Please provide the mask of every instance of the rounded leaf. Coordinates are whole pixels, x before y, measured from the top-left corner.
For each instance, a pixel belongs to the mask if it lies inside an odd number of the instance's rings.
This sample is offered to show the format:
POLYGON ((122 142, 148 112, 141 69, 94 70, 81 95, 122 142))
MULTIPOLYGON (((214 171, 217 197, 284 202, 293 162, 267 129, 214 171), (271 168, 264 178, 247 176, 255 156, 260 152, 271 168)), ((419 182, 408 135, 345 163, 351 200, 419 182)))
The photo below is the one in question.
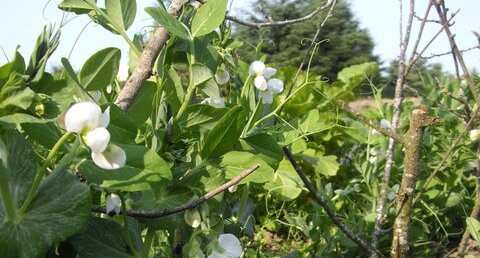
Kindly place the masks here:
POLYGON ((222 85, 226 83, 230 80, 230 74, 224 69, 218 68, 215 74, 215 78, 216 82, 220 85, 222 85))

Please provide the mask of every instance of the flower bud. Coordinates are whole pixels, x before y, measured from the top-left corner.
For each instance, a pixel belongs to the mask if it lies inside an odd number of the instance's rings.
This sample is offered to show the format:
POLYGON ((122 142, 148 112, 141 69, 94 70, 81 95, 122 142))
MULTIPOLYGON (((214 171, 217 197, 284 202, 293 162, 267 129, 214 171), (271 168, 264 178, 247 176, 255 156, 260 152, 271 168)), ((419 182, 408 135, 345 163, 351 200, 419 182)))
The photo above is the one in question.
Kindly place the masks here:
POLYGON ((112 194, 107 195, 106 200, 106 213, 111 216, 112 216, 116 215, 120 213, 121 201, 120 197, 116 194, 112 193, 112 194))
POLYGON ((192 209, 190 209, 185 211, 184 218, 186 223, 191 226, 191 227, 196 228, 200 225, 201 221, 201 217, 200 214, 196 208, 192 209))

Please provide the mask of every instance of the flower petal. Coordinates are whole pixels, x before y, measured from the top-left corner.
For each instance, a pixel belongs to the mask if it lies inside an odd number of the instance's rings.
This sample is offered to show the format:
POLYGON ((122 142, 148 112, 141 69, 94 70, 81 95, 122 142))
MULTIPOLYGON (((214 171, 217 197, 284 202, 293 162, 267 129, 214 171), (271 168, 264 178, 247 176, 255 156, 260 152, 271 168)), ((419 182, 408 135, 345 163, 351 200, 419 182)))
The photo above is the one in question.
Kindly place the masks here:
POLYGON ((205 98, 202 102, 201 100, 201 104, 207 104, 213 107, 218 108, 224 108, 225 106, 225 102, 224 104, 223 98, 219 97, 220 98, 213 98, 207 97, 209 98, 205 98))
POLYGON ((254 74, 259 75, 263 75, 265 68, 265 64, 261 61, 255 61, 251 63, 249 70, 249 74, 252 75, 254 74))
POLYGON ((261 91, 263 91, 267 90, 267 83, 266 79, 262 76, 257 76, 254 81, 254 84, 257 89, 261 91))
POLYGON ((265 104, 272 104, 273 102, 273 97, 272 93, 268 90, 267 91, 259 92, 259 98, 263 99, 262 100, 262 103, 265 104))
POLYGON ((106 213, 110 215, 112 211, 116 214, 113 215, 119 214, 120 213, 121 201, 120 197, 116 194, 112 193, 112 194, 107 195, 106 200, 106 213))
POLYGON ((221 234, 218 239, 219 245, 224 251, 226 255, 226 257, 240 257, 242 254, 242 248, 241 244, 239 240, 235 235, 231 234, 221 234))
POLYGON ((282 80, 276 79, 270 79, 267 84, 268 89, 273 93, 277 94, 282 92, 284 88, 284 84, 282 80))
POLYGON ((67 131, 72 132, 79 133, 87 129, 93 129, 97 127, 98 120, 101 115, 101 111, 100 107, 96 104, 91 102, 81 102, 76 104, 75 104, 68 109, 65 115, 65 126, 67 131))
POLYGON ((222 85, 226 83, 230 80, 230 74, 226 70, 222 68, 218 68, 215 74, 215 78, 216 82, 220 85, 222 85))
POLYGON ((110 135, 107 129, 106 129, 102 127, 98 127, 93 130, 86 132, 88 133, 84 136, 85 144, 90 148, 92 152, 100 153, 104 151, 105 151, 108 146, 110 139, 110 135))
POLYGON ((92 152, 91 155, 92 159, 96 165, 100 167, 101 168, 110 170, 112 169, 116 169, 120 168, 124 166, 126 161, 126 155, 124 151, 119 147, 115 145, 111 144, 109 146, 104 152, 100 153, 92 152))
POLYGON ((277 69, 269 67, 268 67, 264 69, 263 76, 267 78, 268 78, 274 75, 275 73, 276 75, 277 69))
POLYGON ((476 142, 476 141, 480 140, 480 130, 478 129, 474 129, 470 131, 469 135, 472 142, 476 142))
POLYGON ((102 127, 107 128, 108 125, 110 121, 110 106, 108 106, 103 113, 99 116, 98 125, 98 126, 102 127))

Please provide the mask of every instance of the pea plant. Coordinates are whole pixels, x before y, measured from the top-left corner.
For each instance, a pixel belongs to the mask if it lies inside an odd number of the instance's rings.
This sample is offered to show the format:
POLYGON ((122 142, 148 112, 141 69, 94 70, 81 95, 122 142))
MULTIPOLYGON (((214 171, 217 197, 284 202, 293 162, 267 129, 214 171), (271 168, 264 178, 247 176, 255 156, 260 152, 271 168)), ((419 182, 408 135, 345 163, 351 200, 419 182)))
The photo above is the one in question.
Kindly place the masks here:
MULTIPOLYGON (((468 98, 452 101, 452 94, 458 93, 461 84, 451 83, 444 96, 427 87, 423 96, 425 108, 406 105, 402 116, 404 128, 391 125, 385 117, 393 111, 384 105, 379 112, 365 115, 350 107, 345 101, 354 100, 354 89, 378 72, 378 64, 371 62, 347 67, 338 73, 337 80, 327 81, 309 71, 309 59, 320 43, 314 38, 299 69, 265 63, 267 56, 258 56, 257 60, 243 60, 234 53, 243 42, 232 38, 232 22, 257 28, 293 24, 325 11, 325 19, 319 30, 331 15, 337 1, 328 1, 303 18, 278 22, 252 23, 228 15, 227 0, 196 1, 173 0, 167 9, 163 4, 145 9, 155 22, 155 29, 147 36, 127 37, 126 30, 132 25, 137 11, 135 0, 106 0, 102 7, 93 0, 62 0, 58 7, 66 12, 86 16, 113 34, 121 35, 130 47, 129 57, 122 57, 119 49, 111 47, 100 50, 86 60, 77 73, 66 58, 62 58, 63 71, 53 74, 45 71, 47 61, 60 42, 60 31, 45 26, 27 65, 24 58, 17 50, 10 61, 0 67, 0 257, 266 257, 260 234, 288 229, 287 242, 294 239, 282 255, 288 252, 290 257, 338 255, 384 257, 389 251, 393 257, 405 257, 410 251, 409 239, 421 240, 419 233, 409 234, 419 221, 431 218, 432 214, 415 206, 434 195, 451 199, 446 190, 438 191, 438 178, 425 179, 423 173, 424 145, 432 146, 430 159, 438 160, 447 147, 438 142, 442 131, 435 126, 443 122, 446 110, 458 109, 459 105, 474 106, 468 98), (402 169, 396 188, 380 182, 378 173, 386 164, 380 153, 389 138, 403 145, 405 156, 394 160, 402 169), (128 59, 130 70, 126 82, 116 79, 121 58, 128 59), (393 226, 393 233, 386 235, 380 231, 384 223, 393 226), (418 195, 413 194, 419 182, 424 184, 418 195), (384 208, 388 200, 398 203, 384 208), (367 152, 354 151, 366 146, 367 152), (366 241, 373 235, 372 244, 366 241)), ((469 233, 479 241, 477 214, 468 219, 469 233)), ((466 150, 465 160, 473 160, 475 154, 463 138, 453 146, 466 150)), ((465 134, 470 127, 451 117, 452 128, 465 134)), ((448 185, 448 189, 468 191, 468 180, 463 184, 448 185)), ((477 141, 480 133, 474 130, 470 133, 471 141, 477 141)), ((479 112, 476 105, 472 114, 467 109, 466 121, 479 112)), ((431 78, 430 85, 445 83, 431 78)), ((457 167, 467 167, 467 161, 457 167)))

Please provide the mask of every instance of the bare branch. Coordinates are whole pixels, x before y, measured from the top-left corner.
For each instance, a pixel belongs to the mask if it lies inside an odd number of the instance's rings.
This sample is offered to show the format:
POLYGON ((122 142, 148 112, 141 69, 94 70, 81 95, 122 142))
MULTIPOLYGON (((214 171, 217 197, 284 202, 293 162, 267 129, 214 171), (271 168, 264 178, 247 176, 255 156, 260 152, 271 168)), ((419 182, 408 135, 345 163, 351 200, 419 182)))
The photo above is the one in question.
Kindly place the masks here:
MULTIPOLYGON (((401 113, 400 105, 401 106, 403 99, 403 93, 404 83, 406 78, 405 74, 406 68, 405 69, 406 52, 410 40, 410 36, 414 13, 414 0, 410 0, 409 16, 407 22, 405 35, 403 35, 403 9, 402 0, 399 0, 400 6, 400 18, 399 22, 400 32, 400 44, 397 77, 394 96, 394 113, 392 119, 392 130, 397 130, 401 113)), ((386 154, 386 161, 384 169, 376 213, 374 231, 371 243, 372 247, 377 248, 380 235, 383 232, 382 227, 385 211, 386 196, 389 188, 389 181, 393 164, 393 159, 395 144, 394 138, 390 138, 386 154)), ((370 257, 377 257, 375 254, 370 257)))
MULTIPOLYGON (((168 31, 163 27, 158 27, 155 31, 149 42, 143 50, 136 67, 123 88, 118 95, 115 101, 116 105, 126 112, 134 100, 139 90, 145 82, 151 75, 152 69, 159 54, 166 42, 169 36, 168 31)), ((187 1, 188 0, 172 0, 172 1, 168 9, 168 13, 175 16, 187 1)))
POLYGON ((409 229, 414 193, 418 176, 420 172, 420 156, 424 129, 429 126, 437 123, 441 121, 439 118, 430 117, 426 111, 422 108, 419 108, 412 111, 410 122, 410 127, 405 137, 409 141, 405 141, 403 145, 405 147, 404 170, 402 177, 402 182, 399 191, 397 201, 397 216, 394 223, 392 246, 391 247, 391 257, 396 258, 410 257, 409 248, 409 229))
MULTIPOLYGON (((193 208, 210 199, 218 194, 239 183, 243 179, 250 174, 259 168, 258 164, 249 169, 245 170, 240 174, 231 180, 224 184, 218 187, 199 198, 185 204, 172 208, 166 209, 159 211, 139 211, 131 210, 127 211, 127 215, 132 217, 147 218, 153 219, 167 216, 173 214, 181 212, 185 210, 193 208)), ((98 206, 93 206, 91 211, 95 212, 106 213, 106 209, 102 207, 98 206)))
MULTIPOLYGON (((430 56, 426 57, 421 56, 422 59, 430 59, 443 56, 452 54, 452 51, 447 51, 449 52, 446 52, 438 54, 431 54, 430 56)), ((469 51, 477 49, 480 49, 480 46, 474 46, 466 49, 460 50, 459 50, 462 54, 469 51)))
POLYGON ((350 106, 345 101, 339 100, 338 99, 337 104, 338 106, 345 111, 351 116, 355 118, 357 120, 367 125, 376 130, 380 133, 386 136, 394 139, 398 142, 403 142, 403 136, 388 128, 383 127, 379 124, 373 121, 367 117, 361 114, 360 111, 356 110, 350 106))
POLYGON ((448 37, 451 47, 456 59, 460 65, 462 69, 463 75, 466 80, 477 105, 480 105, 480 97, 478 93, 474 82, 470 75, 467 67, 463 59, 462 53, 460 51, 454 39, 454 35, 451 31, 447 20, 444 12, 438 0, 431 0, 436 8, 437 12, 442 23, 443 28, 448 37))
POLYGON ((362 239, 351 230, 348 226, 341 222, 336 213, 329 205, 325 199, 318 193, 313 185, 307 177, 300 166, 296 161, 291 152, 287 147, 284 147, 283 150, 286 156, 290 162, 308 190, 314 199, 325 211, 329 217, 338 227, 344 234, 358 245, 363 249, 369 253, 375 253, 381 257, 385 257, 379 251, 371 247, 366 241, 362 239))
MULTIPOLYGON (((430 40, 424 47, 420 52, 416 53, 416 56, 413 62, 414 63, 416 63, 418 60, 428 48, 433 42, 441 33, 443 30, 443 26, 442 28, 438 30, 438 31, 430 40)), ((458 10, 452 14, 448 21, 449 22, 458 14, 459 10, 458 10)))
MULTIPOLYGON (((324 10, 330 7, 334 1, 333 0, 329 0, 325 5, 317 7, 315 10, 308 14, 302 17, 294 19, 280 21, 260 22, 252 22, 244 20, 241 19, 235 16, 226 15, 226 19, 245 26, 254 27, 259 29, 263 27, 267 27, 280 26, 293 24, 309 20, 315 16, 315 15, 324 10)), ((202 2, 207 2, 205 1, 199 1, 202 2)))

